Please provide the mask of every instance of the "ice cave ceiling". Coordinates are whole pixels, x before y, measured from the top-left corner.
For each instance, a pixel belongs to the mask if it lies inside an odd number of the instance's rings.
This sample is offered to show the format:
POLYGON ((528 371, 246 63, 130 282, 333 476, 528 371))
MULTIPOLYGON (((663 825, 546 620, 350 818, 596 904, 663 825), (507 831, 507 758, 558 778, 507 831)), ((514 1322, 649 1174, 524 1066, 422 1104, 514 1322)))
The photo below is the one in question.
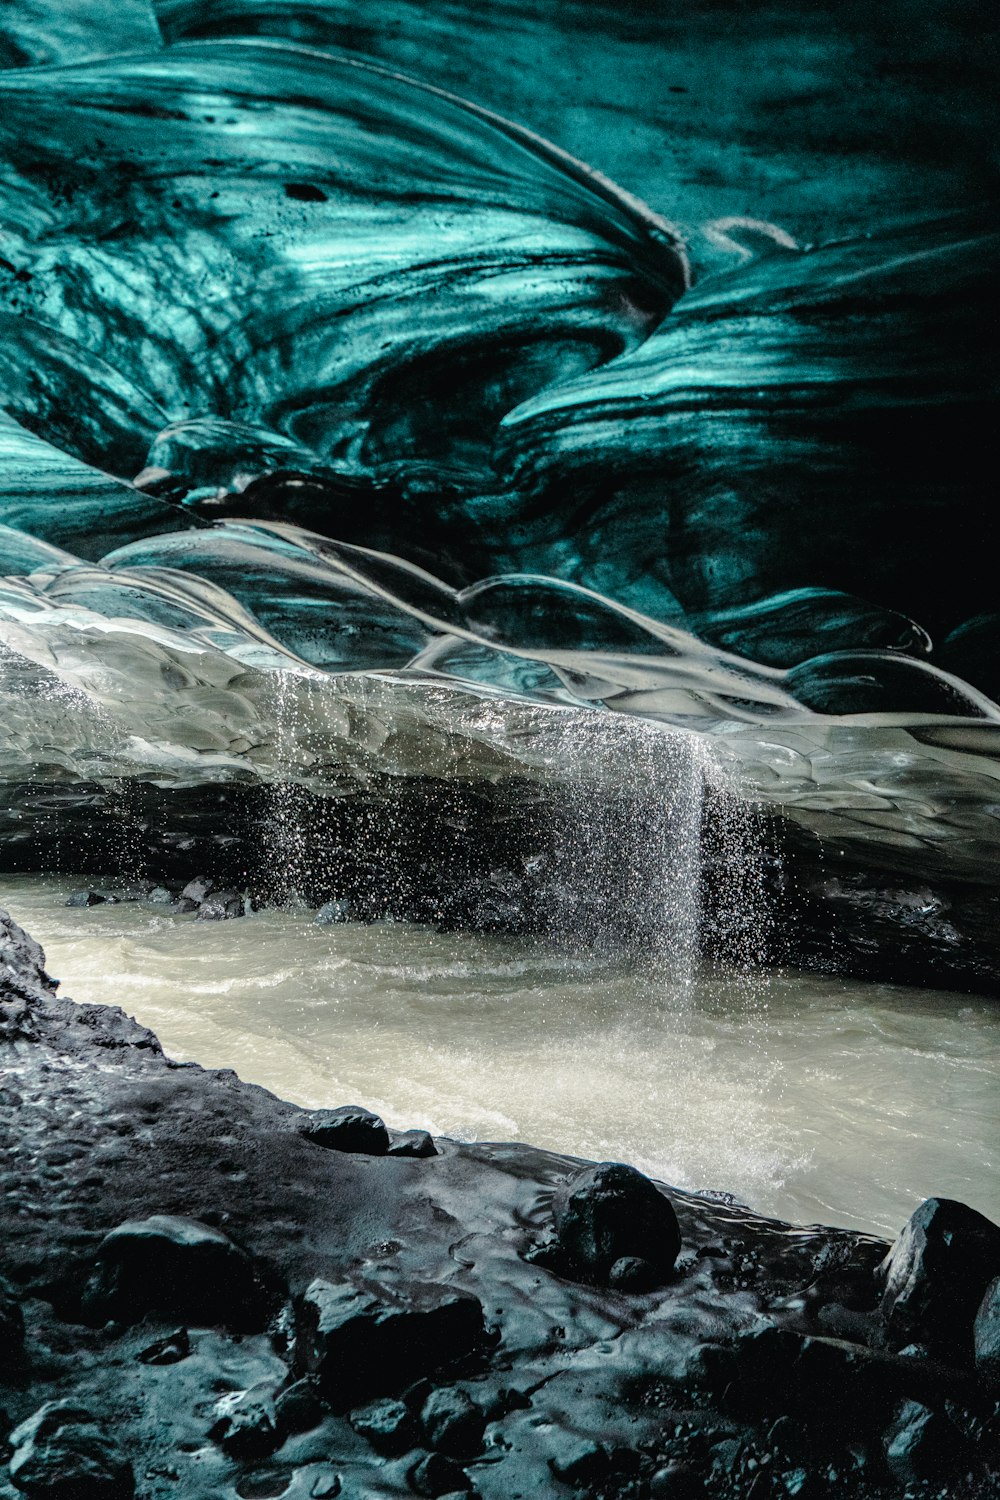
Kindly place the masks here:
POLYGON ((994 882, 1000 812, 1000 616, 988 527, 998 248, 986 89, 969 46, 981 7, 774 5, 748 29, 730 6, 656 7, 640 15, 593 3, 491 6, 487 46, 479 6, 175 0, 49 6, 17 0, 0 17, 0 780, 23 813, 23 791, 133 779, 180 785, 285 776, 332 787, 348 768, 476 777, 552 773, 552 720, 608 710, 689 730, 712 744, 747 789, 827 841, 926 879, 994 882))

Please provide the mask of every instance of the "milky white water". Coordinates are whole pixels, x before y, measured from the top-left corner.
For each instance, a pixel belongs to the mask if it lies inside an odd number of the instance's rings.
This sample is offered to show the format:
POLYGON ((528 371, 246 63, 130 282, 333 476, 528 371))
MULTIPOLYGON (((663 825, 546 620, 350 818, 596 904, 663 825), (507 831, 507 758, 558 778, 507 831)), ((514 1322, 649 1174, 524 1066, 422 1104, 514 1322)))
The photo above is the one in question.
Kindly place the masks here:
POLYGON ((361 1101, 392 1123, 463 1138, 518 1139, 588 1158, 625 1159, 677 1186, 728 1190, 762 1211, 801 1222, 824 1221, 893 1234, 923 1196, 955 1196, 1000 1221, 1000 1006, 978 998, 788 973, 747 985, 709 971, 687 987, 602 957, 568 957, 539 946, 389 923, 316 927, 310 911, 269 911, 222 924, 172 916, 146 903, 67 910, 72 880, 1 876, 0 902, 46 949, 49 970, 75 1000, 119 1003, 157 1032, 168 1054, 226 1068, 310 1107, 361 1101))

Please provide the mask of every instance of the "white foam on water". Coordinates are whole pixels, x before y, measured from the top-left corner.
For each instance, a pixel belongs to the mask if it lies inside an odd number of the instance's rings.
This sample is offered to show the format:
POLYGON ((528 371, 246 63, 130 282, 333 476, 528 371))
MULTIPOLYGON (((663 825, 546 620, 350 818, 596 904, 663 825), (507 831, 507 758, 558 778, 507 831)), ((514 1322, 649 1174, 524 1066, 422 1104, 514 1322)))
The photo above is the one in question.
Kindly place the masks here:
POLYGON ((795 973, 762 975, 749 987, 737 972, 696 965, 688 980, 596 952, 567 959, 555 946, 450 933, 398 922, 317 927, 305 910, 268 910, 234 922, 201 922, 137 903, 67 910, 72 880, 0 876, 0 902, 44 944, 50 970, 76 1000, 119 1003, 157 1031, 169 1054, 227 1068, 309 1107, 359 1102, 377 1109, 396 1127, 419 1126, 461 1138, 518 1139, 588 1158, 625 1159, 677 1186, 727 1190, 762 1211, 800 1222, 831 1222, 893 1234, 922 1197, 937 1193, 961 1199, 1000 1220, 1000 1131, 995 1112, 995 1080, 1000 1062, 1000 1013, 987 1000, 795 973))

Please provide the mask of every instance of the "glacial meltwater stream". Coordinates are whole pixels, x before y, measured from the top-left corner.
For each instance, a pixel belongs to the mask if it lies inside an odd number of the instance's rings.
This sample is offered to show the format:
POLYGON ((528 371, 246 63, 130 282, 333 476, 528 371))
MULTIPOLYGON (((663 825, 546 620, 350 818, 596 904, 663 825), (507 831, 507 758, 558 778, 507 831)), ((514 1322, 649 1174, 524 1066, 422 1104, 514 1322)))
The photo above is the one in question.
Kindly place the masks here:
POLYGON ((236 922, 205 922, 137 902, 68 910, 72 880, 7 875, 0 880, 0 904, 44 944, 50 971, 76 1001, 117 1003, 155 1030, 170 1055, 229 1068, 287 1098, 313 1107, 363 1102, 394 1124, 464 1138, 524 1140, 584 1157, 624 1159, 677 1186, 732 1191, 761 1211, 801 1222, 831 1222, 893 1234, 921 1199, 934 1193, 962 1199, 996 1220, 1000 1215, 1000 1132, 994 1087, 1000 1060, 1000 1010, 988 1000, 792 972, 739 981, 717 971, 704 972, 686 986, 602 957, 571 956, 513 941, 439 932, 407 923, 316 927, 312 911, 269 910, 236 922))

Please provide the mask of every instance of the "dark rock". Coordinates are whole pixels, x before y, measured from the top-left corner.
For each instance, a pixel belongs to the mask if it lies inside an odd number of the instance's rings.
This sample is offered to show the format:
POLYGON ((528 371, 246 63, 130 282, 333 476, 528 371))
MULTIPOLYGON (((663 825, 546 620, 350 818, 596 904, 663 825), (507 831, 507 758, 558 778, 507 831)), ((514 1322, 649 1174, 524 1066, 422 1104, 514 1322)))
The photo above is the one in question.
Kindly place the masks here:
POLYGON ((379 1156, 386 1155, 389 1149, 389 1132, 379 1116, 361 1106, 350 1105, 337 1108, 312 1111, 309 1115, 303 1133, 308 1139, 326 1148, 347 1152, 379 1156))
POLYGON ((416 1445, 416 1425, 412 1413, 403 1401, 395 1399, 382 1399, 354 1411, 350 1414, 350 1425, 380 1453, 391 1455, 406 1451, 416 1445))
POLYGON ((680 1248, 680 1234, 674 1207, 649 1179, 635 1169, 620 1163, 606 1162, 581 1170, 564 1185, 555 1200, 555 1217, 560 1245, 586 1276, 606 1280, 618 1260, 636 1258, 646 1261, 661 1284, 671 1271, 680 1248))
POLYGON ((333 1500, 342 1493, 342 1482, 339 1474, 332 1472, 324 1474, 320 1474, 313 1482, 309 1492, 311 1500, 333 1500))
POLYGON ((818 1477, 815 1473, 803 1466, 798 1466, 780 1473, 779 1482, 782 1488, 777 1492, 796 1500, 818 1500, 821 1495, 829 1495, 829 1489, 818 1477))
POLYGON ((714 1443, 711 1449, 712 1468, 719 1474, 734 1474, 738 1470, 743 1451, 743 1445, 741 1439, 736 1437, 727 1437, 721 1441, 714 1443))
POLYGON ((416 1494, 427 1497, 440 1497, 456 1492, 467 1494, 472 1488, 471 1482, 460 1466, 451 1459, 440 1453, 430 1453, 418 1460, 408 1473, 409 1484, 416 1494))
POLYGON ((311 1500, 333 1500, 342 1493, 342 1482, 339 1474, 332 1472, 324 1474, 320 1474, 313 1482, 309 1492, 311 1500))
POLYGON ((609 1275, 609 1285, 619 1290, 641 1293, 655 1289, 661 1283, 661 1279, 652 1263, 642 1258, 633 1256, 620 1258, 612 1265, 609 1275))
POLYGON ((454 1457, 472 1457, 482 1450, 486 1422, 483 1412, 471 1399, 466 1391, 459 1387, 436 1389, 424 1405, 421 1415, 422 1424, 428 1446, 454 1457))
POLYGON ((10 1433, 8 1442, 13 1452, 9 1467, 12 1483, 34 1500, 130 1500, 134 1493, 134 1480, 131 1467, 114 1442, 98 1425, 90 1412, 69 1402, 48 1402, 10 1433))
POLYGON ((310 1431, 322 1420, 325 1408, 317 1383, 310 1376, 296 1381, 280 1393, 275 1402, 275 1409, 278 1426, 284 1431, 293 1434, 310 1431))
POLYGON ((144 1349, 136 1357, 139 1362, 152 1365, 166 1365, 176 1363, 190 1356, 191 1346, 187 1329, 182 1327, 144 1349))
POLYGON ((18 1359, 22 1352, 25 1334, 23 1314, 20 1303, 12 1287, 0 1277, 0 1368, 8 1367, 18 1359))
POLYGON ((430 1133, 422 1130, 411 1130, 394 1134, 393 1138, 388 1150, 388 1154, 395 1157, 428 1158, 439 1154, 430 1133))
POLYGON ((401 1391, 412 1381, 478 1349, 484 1338, 483 1312, 477 1297, 441 1283, 411 1280, 394 1283, 391 1288, 360 1282, 331 1283, 318 1279, 312 1283, 298 1303, 295 1354, 296 1368, 318 1376, 325 1395, 336 1410, 344 1410, 361 1399, 401 1391))
MULTIPOLYGON (((742 1336, 729 1352, 733 1365, 730 1374, 724 1364, 710 1388, 720 1395, 726 1410, 738 1416, 756 1418, 769 1413, 791 1414, 795 1422, 812 1432, 819 1428, 846 1434, 880 1432, 903 1397, 935 1403, 967 1395, 970 1383, 964 1374, 937 1362, 912 1360, 843 1340, 800 1334, 790 1329, 769 1327, 742 1336)), ((793 1442, 789 1456, 797 1456, 793 1442)))
POLYGON ((886 1461, 894 1476, 903 1484, 935 1479, 954 1465, 958 1452, 963 1445, 961 1435, 947 1417, 915 1401, 907 1401, 901 1405, 892 1424, 885 1434, 886 1461))
POLYGON ((564 1278, 569 1278, 574 1270, 573 1263, 555 1235, 547 1234, 528 1244, 521 1253, 523 1261, 534 1266, 540 1266, 544 1269, 564 1278))
POLYGON ((609 1468, 609 1455, 603 1445, 596 1441, 571 1432, 560 1430, 555 1440, 555 1450, 548 1459, 549 1466, 553 1474, 565 1484, 584 1487, 591 1485, 605 1476, 609 1468))
POLYGON ((198 910, 198 903, 187 897, 181 896, 171 902, 169 910, 175 914, 188 914, 198 910))
POLYGON ((314 921, 314 925, 325 926, 343 923, 352 920, 353 912, 352 903, 345 899, 327 901, 317 911, 314 921))
POLYGON ((231 1456, 242 1461, 267 1457, 284 1441, 284 1435, 276 1411, 273 1387, 265 1382, 248 1390, 223 1397, 216 1407, 216 1418, 209 1435, 231 1456))
POLYGON ((199 906, 216 888, 216 882, 209 877, 201 876, 193 879, 184 886, 180 894, 181 899, 192 901, 199 906))
POLYGON ((651 1477, 649 1485, 650 1500, 697 1500, 697 1497, 706 1495, 704 1483, 697 1471, 690 1466, 680 1462, 674 1462, 656 1471, 651 1477))
POLYGON ((686 1388, 719 1394, 737 1378, 737 1360, 733 1350, 719 1344, 706 1342, 695 1347, 685 1361, 682 1382, 686 1388))
POLYGON ((57 988, 57 982, 50 978, 45 969, 45 955, 39 944, 18 926, 5 910, 0 909, 0 983, 7 991, 14 990, 18 995, 35 997, 57 988))
POLYGON ((976 1312, 990 1281, 1000 1274, 1000 1228, 968 1206, 954 1200, 930 1198, 915 1211, 877 1271, 883 1283, 881 1310, 891 1338, 898 1346, 916 1341, 926 1344, 937 1354, 969 1363, 973 1359, 972 1332, 976 1312))
POLYGON ((149 1313, 182 1317, 191 1323, 246 1328, 261 1326, 265 1300, 250 1258, 220 1231, 194 1219, 156 1214, 144 1220, 126 1222, 109 1233, 98 1248, 96 1269, 83 1295, 83 1312, 90 1318, 112 1318, 125 1323, 135 1322, 149 1313))
POLYGON ((792 1461, 801 1453, 804 1439, 801 1423, 795 1422, 789 1415, 781 1415, 769 1428, 766 1437, 768 1448, 779 1456, 792 1461))
POLYGON ((65 903, 65 907, 78 908, 87 908, 102 904, 117 904, 118 896, 88 889, 73 892, 65 903))
POLYGON ((241 918, 246 914, 247 907, 243 896, 233 891, 214 891, 201 903, 197 913, 198 919, 209 920, 223 920, 241 918))
POLYGON ((973 1332, 974 1351, 977 1368, 989 1383, 1000 1385, 1000 1275, 988 1285, 976 1315, 973 1332))

